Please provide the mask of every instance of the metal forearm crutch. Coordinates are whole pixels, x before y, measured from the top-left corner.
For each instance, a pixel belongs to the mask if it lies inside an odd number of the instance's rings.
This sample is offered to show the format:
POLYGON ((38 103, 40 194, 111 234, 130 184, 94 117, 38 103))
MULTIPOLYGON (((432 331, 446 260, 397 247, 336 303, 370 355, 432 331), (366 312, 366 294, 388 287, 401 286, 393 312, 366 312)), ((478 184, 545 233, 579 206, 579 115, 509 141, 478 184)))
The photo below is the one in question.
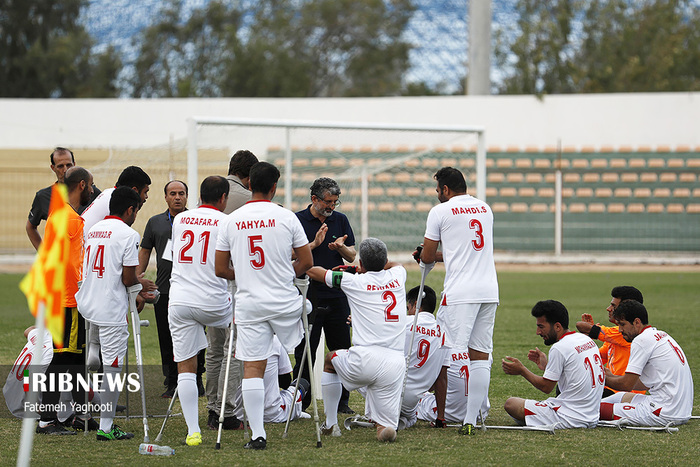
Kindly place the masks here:
POLYGON ((225 374, 220 411, 217 441, 215 447, 218 450, 221 446, 221 439, 224 420, 224 417, 229 378, 233 343, 233 328, 234 324, 232 319, 230 326, 231 332, 230 332, 225 374))
POLYGON ((302 279, 296 278, 294 282, 299 289, 302 295, 303 304, 302 305, 302 319, 305 335, 305 350, 309 371, 311 397, 312 401, 317 439, 317 447, 322 447, 320 425, 315 390, 315 385, 313 369, 313 365, 310 344, 310 339, 307 312, 307 302, 306 298, 309 282, 308 276, 305 275, 302 279))
POLYGON ((138 283, 127 288, 130 309, 132 317, 132 327, 134 334, 134 341, 137 365, 140 381, 144 431, 144 442, 147 443, 150 441, 148 431, 148 426, 146 406, 145 383, 143 368, 143 358, 141 344, 141 324, 138 313, 136 303, 136 297, 142 288, 142 284, 138 283))
POLYGON ((160 442, 164 431, 165 426, 172 412, 172 408, 176 399, 178 396, 178 388, 177 385, 173 394, 170 402, 160 431, 156 437, 155 440, 156 443, 160 442))

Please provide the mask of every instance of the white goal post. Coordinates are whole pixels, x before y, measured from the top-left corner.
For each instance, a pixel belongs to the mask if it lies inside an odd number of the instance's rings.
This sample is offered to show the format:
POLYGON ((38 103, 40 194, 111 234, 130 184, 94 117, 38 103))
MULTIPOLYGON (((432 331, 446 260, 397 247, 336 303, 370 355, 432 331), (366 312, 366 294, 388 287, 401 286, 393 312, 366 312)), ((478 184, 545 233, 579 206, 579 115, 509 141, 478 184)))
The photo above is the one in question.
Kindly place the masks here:
MULTIPOLYGON (((333 172, 332 178, 349 183, 358 183, 353 191, 361 194, 361 201, 350 203, 360 212, 361 238, 369 236, 368 222, 374 203, 368 199, 368 180, 377 174, 393 170, 398 171, 405 165, 427 158, 440 151, 457 161, 469 153, 472 183, 476 186, 476 197, 486 200, 486 153, 483 127, 471 125, 433 125, 365 122, 247 119, 194 116, 188 119, 187 179, 190 189, 188 207, 193 208, 198 200, 198 191, 201 162, 200 152, 205 147, 217 145, 229 145, 230 155, 237 149, 251 149, 262 160, 276 162, 283 173, 284 207, 293 209, 293 189, 293 176, 299 193, 299 171, 301 167, 294 158, 304 154, 332 154, 334 164, 340 159, 354 159, 340 172, 333 172), (363 160, 360 148, 376 148, 363 160), (450 152, 449 145, 457 146, 465 147, 460 154, 450 152), (270 147, 275 147, 275 156, 271 154, 270 147), (343 150, 351 145, 357 149, 343 150)), ((433 159, 416 168, 425 173, 436 166, 426 164, 437 162, 433 159)), ((315 168, 315 175, 322 176, 326 167, 320 165, 315 168)), ((304 174, 304 181, 312 175, 304 174)))

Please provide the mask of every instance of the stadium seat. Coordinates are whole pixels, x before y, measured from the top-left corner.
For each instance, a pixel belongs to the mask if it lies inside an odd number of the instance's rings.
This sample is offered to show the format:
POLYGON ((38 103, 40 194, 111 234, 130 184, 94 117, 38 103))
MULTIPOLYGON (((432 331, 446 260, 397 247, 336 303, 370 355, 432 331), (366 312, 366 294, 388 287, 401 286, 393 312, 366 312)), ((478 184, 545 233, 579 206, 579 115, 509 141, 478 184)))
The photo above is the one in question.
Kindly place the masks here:
POLYGON ((666 206, 666 208, 667 212, 672 213, 683 213, 685 210, 683 205, 678 203, 671 203, 666 206))
POLYGON ((544 203, 534 203, 530 205, 530 211, 534 213, 543 213, 548 212, 549 208, 548 204, 544 203))
POLYGON ((586 159, 573 159, 571 163, 571 167, 575 169, 583 169, 588 168, 590 162, 586 159))
POLYGON ((603 168, 607 168, 609 162, 605 159, 592 159, 591 162, 591 168, 595 168, 598 169, 603 168))
POLYGON ((672 168, 683 168, 685 164, 684 163, 683 159, 677 158, 672 158, 667 160, 667 167, 672 168))
POLYGON ((645 172, 641 174, 640 175, 640 181, 646 183, 656 183, 658 179, 658 175, 655 173, 649 172, 645 172))
POLYGON ((506 176, 506 182, 509 183, 521 183, 523 182, 525 178, 523 174, 518 172, 514 173, 508 173, 506 176))
POLYGON ((681 173, 678 178, 679 182, 686 183, 695 183, 696 181, 696 175, 693 173, 681 173))
POLYGON ((656 198, 661 198, 670 197, 671 195, 671 190, 668 188, 655 188, 653 192, 653 196, 656 198))
POLYGON ((647 162, 647 167, 650 168, 661 168, 665 167, 665 160, 661 158, 650 158, 647 162))
POLYGON ((583 183, 598 183, 600 179, 600 174, 598 173, 584 173, 582 179, 583 183))
POLYGON ((675 188, 673 191, 673 196, 677 198, 687 198, 691 196, 691 190, 687 188, 675 188))
POLYGON ((677 178, 676 174, 674 173, 669 172, 667 173, 662 173, 659 178, 659 181, 662 182, 667 183, 671 183, 676 182, 677 178))
POLYGON ((542 183, 543 178, 542 174, 538 173, 527 173, 525 176, 525 182, 528 183, 533 183, 537 184, 542 183))
POLYGON ((619 179, 619 177, 617 173, 607 172, 609 173, 603 173, 601 178, 603 183, 617 183, 619 179))
POLYGON ((634 183, 638 182, 638 178, 639 178, 637 173, 622 173, 620 179, 621 182, 628 183, 634 183))
POLYGON ((492 211, 495 212, 501 213, 508 212, 508 203, 501 202, 497 202, 492 205, 492 211))
POLYGON ((639 198, 647 198, 651 196, 651 190, 648 188, 634 188, 633 193, 634 197, 639 198))
POLYGON ((588 212, 591 213, 603 213, 606 211, 606 207, 604 203, 590 203, 588 206, 588 212))
POLYGON ((534 164, 535 168, 550 168, 551 164, 549 159, 535 159, 534 164))
POLYGON ((403 188, 399 187, 388 187, 386 190, 386 196, 397 197, 402 196, 404 191, 403 188))
POLYGON ((612 189, 608 188, 596 188, 595 191, 595 196, 598 197, 603 198, 607 198, 612 197, 613 193, 612 189))
POLYGON ((536 189, 532 187, 522 187, 518 189, 518 195, 521 197, 534 197, 536 194, 536 189))
POLYGON ((616 188, 614 191, 614 196, 617 198, 628 198, 632 196, 632 191, 630 188, 622 187, 620 188, 616 188))
POLYGON ((585 213, 586 211, 586 204, 582 203, 571 203, 568 207, 568 212, 575 213, 585 213))
POLYGON ((627 205, 627 212, 632 213, 641 213, 645 212, 645 205, 642 203, 631 203, 627 205))
POLYGON ((644 159, 638 158, 632 158, 628 160, 628 167, 633 168, 642 168, 646 167, 646 162, 644 159))
POLYGON ((520 213, 524 212, 528 212, 528 207, 527 203, 518 202, 516 203, 511 203, 510 207, 510 211, 520 213))
POLYGON ((612 168, 625 168, 627 165, 626 159, 614 158, 609 160, 609 167, 612 168))
POLYGON ((503 197, 515 197, 517 196, 517 192, 516 188, 512 187, 502 187, 499 191, 500 196, 503 197))

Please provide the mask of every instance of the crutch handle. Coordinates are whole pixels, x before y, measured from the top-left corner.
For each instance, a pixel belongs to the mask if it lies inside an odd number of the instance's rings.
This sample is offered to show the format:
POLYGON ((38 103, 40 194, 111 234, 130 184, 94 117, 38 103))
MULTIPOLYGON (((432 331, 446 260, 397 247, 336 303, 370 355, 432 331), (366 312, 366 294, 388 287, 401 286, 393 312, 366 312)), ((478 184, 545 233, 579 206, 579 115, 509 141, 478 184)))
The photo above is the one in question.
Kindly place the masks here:
POLYGON ((299 289, 303 296, 304 297, 308 296, 307 295, 307 291, 309 286, 309 279, 307 275, 305 275, 301 278, 298 278, 298 277, 294 279, 294 285, 299 289))
POLYGON ((420 268, 425 270, 426 271, 425 274, 429 273, 434 267, 435 266, 435 262, 429 263, 425 263, 421 260, 419 264, 420 268))

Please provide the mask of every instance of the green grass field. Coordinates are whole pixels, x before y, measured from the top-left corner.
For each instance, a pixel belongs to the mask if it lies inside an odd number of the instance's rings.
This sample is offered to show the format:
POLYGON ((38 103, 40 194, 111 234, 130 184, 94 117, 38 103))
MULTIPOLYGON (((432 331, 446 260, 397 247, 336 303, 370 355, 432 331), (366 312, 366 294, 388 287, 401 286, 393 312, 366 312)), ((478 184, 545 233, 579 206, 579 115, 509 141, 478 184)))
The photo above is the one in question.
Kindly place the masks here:
MULTIPOLYGON (((373 429, 343 430, 342 438, 323 438, 323 448, 317 450, 313 421, 293 421, 287 439, 282 439, 283 425, 267 424, 268 450, 261 452, 244 451, 242 431, 224 432, 221 451, 215 451, 216 431, 204 431, 204 444, 198 447, 181 446, 187 430, 181 417, 169 420, 162 443, 176 448, 176 456, 165 458, 138 455, 138 445, 144 436, 141 418, 117 421, 124 428, 137 434, 134 440, 97 443, 94 435, 67 437, 35 436, 32 460, 34 465, 132 465, 136 464, 199 465, 358 465, 535 465, 697 465, 700 459, 700 420, 693 420, 674 434, 617 430, 606 428, 587 430, 560 430, 553 434, 491 430, 468 438, 459 436, 453 428, 437 430, 420 421, 416 427, 400 432, 396 444, 380 444, 375 441, 373 429)), ((643 292, 650 315, 650 324, 666 331, 678 341, 687 355, 696 383, 700 380, 700 329, 697 313, 700 308, 700 272, 617 271, 573 272, 563 269, 552 272, 539 272, 534 268, 499 272, 501 304, 498 310, 494 336, 495 349, 490 392, 491 408, 488 424, 500 425, 513 423, 501 407, 510 395, 539 399, 547 398, 522 378, 504 375, 499 360, 508 354, 525 360, 528 349, 543 346, 541 338, 535 335, 535 321, 528 312, 537 300, 553 298, 561 301, 568 307, 573 323, 584 313, 592 313, 596 321, 605 321, 610 289, 616 285, 634 285, 643 292)), ((21 332, 34 321, 17 286, 21 275, 0 274, 0 343, 0 364, 9 369, 25 341, 21 332)), ((15 464, 21 423, 4 414, 0 420, 0 465, 15 464)), ((160 360, 155 326, 143 330, 143 349, 147 364, 158 365, 160 360)), ((157 375, 147 380, 149 413, 164 413, 166 406, 157 396, 162 390, 162 380, 157 375)), ((428 284, 441 291, 443 272, 436 268, 428 277, 428 284)), ((353 392, 350 405, 362 414, 364 406, 362 398, 353 392)), ((151 441, 160 428, 163 419, 150 418, 151 441)), ((206 429, 205 398, 200 398, 200 424, 206 429)), ((419 284, 419 271, 409 271, 409 287, 419 284)), ((155 324, 152 307, 142 312, 142 319, 149 319, 155 324)), ((696 389, 694 415, 700 415, 700 396, 696 389)), ((140 406, 135 396, 131 403, 132 411, 139 412, 140 406)), ((131 363, 135 362, 132 345, 131 363)))

